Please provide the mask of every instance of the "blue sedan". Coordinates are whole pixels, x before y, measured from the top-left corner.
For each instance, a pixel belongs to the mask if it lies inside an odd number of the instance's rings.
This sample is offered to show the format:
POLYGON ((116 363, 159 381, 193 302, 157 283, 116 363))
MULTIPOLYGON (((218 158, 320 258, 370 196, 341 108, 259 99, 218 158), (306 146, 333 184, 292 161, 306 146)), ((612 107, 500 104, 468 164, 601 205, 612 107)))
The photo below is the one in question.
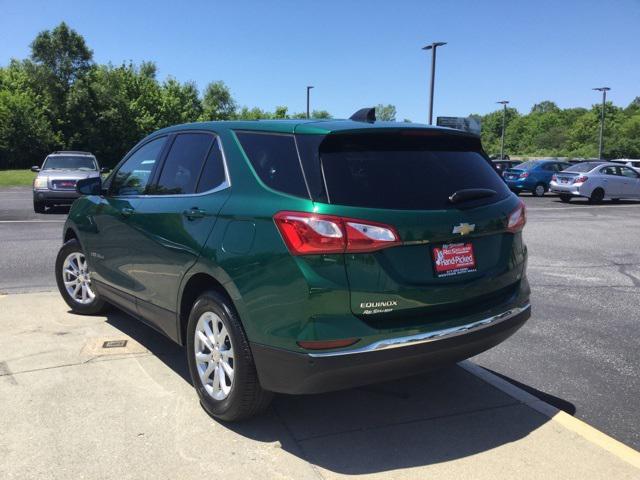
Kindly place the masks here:
POLYGON ((549 189, 550 182, 553 175, 569 167, 570 163, 553 160, 533 160, 522 163, 515 168, 507 169, 503 174, 504 179, 511 190, 517 194, 524 191, 530 192, 535 196, 543 196, 549 189))

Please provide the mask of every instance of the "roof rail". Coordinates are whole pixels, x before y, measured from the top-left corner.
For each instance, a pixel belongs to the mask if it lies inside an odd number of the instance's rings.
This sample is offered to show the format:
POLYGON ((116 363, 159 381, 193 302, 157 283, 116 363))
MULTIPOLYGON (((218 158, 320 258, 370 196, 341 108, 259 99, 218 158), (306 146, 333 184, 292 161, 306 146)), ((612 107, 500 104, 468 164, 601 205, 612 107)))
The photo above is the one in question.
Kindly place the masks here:
POLYGON ((71 151, 55 151, 51 153, 54 154, 75 154, 90 155, 94 155, 90 152, 82 151, 75 151, 69 150, 71 151))
POLYGON ((369 108, 363 108, 354 113, 350 118, 350 120, 364 122, 372 123, 376 121, 375 107, 371 107, 369 108))

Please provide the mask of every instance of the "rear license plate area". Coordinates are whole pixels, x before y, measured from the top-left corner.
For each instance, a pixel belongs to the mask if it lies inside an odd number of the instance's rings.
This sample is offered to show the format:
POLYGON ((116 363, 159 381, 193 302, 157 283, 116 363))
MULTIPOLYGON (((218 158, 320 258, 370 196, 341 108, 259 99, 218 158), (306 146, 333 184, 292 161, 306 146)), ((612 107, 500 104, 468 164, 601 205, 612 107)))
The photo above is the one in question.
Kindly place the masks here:
POLYGON ((472 242, 461 242, 459 243, 444 244, 432 247, 432 256, 434 272, 437 278, 447 277, 469 273, 476 271, 476 263, 472 242))

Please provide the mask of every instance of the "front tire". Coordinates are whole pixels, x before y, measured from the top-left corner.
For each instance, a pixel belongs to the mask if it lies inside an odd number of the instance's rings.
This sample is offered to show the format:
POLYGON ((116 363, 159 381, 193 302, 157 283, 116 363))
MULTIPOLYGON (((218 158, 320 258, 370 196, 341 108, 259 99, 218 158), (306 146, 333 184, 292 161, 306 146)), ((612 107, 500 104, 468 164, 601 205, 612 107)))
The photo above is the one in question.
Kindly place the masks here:
POLYGON ((248 341, 234 307, 227 298, 215 291, 207 291, 198 297, 191 310, 187 328, 187 354, 192 383, 199 397, 202 407, 213 417, 226 421, 236 421, 253 416, 265 410, 271 401, 273 394, 261 388, 248 341))
POLYGON ((37 213, 45 213, 45 209, 46 205, 45 202, 39 201, 34 200, 33 203, 34 212, 37 213))
POLYGON ((56 279, 58 288, 63 298, 73 312, 81 314, 90 315, 102 313, 107 307, 106 303, 91 287, 90 273, 85 255, 77 239, 71 239, 62 246, 58 253, 55 266, 56 279))

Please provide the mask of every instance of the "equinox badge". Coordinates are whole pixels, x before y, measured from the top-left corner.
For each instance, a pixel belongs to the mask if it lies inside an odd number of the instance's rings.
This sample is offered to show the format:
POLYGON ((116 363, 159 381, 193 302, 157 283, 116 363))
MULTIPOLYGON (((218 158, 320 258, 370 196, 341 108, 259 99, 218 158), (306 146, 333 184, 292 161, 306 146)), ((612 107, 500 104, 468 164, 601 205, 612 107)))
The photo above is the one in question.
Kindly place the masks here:
POLYGON ((461 224, 454 226, 453 229, 452 233, 456 234, 457 233, 458 233, 463 236, 467 235, 475 230, 475 224, 461 223, 461 224))

